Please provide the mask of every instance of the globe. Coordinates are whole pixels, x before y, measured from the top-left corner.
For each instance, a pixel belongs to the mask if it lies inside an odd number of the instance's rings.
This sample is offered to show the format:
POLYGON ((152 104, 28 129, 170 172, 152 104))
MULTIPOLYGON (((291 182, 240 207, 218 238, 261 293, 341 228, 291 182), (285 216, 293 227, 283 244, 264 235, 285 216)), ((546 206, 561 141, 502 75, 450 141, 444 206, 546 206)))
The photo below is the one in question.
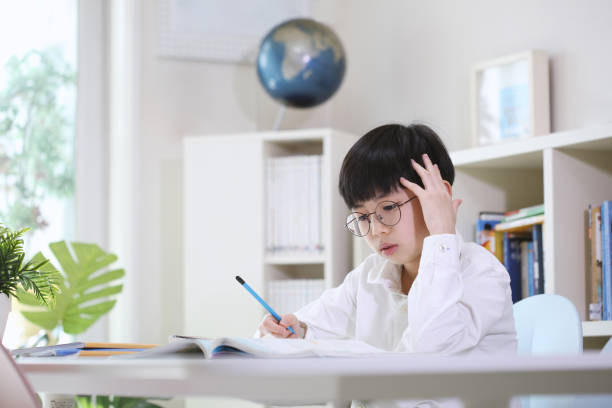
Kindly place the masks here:
POLYGON ((337 91, 343 79, 346 67, 346 61, 344 49, 337 35, 327 26, 311 19, 299 18, 289 20, 274 27, 263 39, 259 51, 256 62, 258 77, 265 90, 270 96, 284 105, 289 107, 306 108, 318 105, 326 101, 337 91))

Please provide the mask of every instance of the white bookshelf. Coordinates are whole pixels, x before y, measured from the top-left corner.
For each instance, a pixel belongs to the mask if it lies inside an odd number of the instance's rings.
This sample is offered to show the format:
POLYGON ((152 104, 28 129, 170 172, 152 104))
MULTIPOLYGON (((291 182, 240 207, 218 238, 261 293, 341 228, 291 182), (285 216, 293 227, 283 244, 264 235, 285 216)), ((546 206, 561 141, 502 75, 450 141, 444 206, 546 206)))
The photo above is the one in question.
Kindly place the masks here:
POLYGON ((303 130, 222 135, 188 136, 184 140, 184 325, 186 333, 208 336, 252 336, 265 311, 233 278, 237 274, 266 299, 267 295, 267 283, 274 280, 307 279, 324 279, 326 287, 336 286, 343 280, 351 265, 351 235, 344 230, 343 221, 346 216, 346 209, 338 191, 338 176, 343 157, 358 138, 349 134, 330 129, 308 129, 303 130), (321 182, 322 189, 321 216, 323 253, 312 256, 270 256, 265 252, 266 218, 266 188, 265 165, 268 158, 296 155, 322 155, 321 182))
MULTIPOLYGON (((545 221, 543 225, 545 292, 559 294, 569 298, 577 307, 583 320, 587 314, 587 298, 585 256, 584 211, 589 204, 596 204, 612 199, 612 124, 590 128, 556 133, 495 145, 471 148, 450 153, 456 169, 456 178, 453 188, 454 196, 464 200, 459 212, 457 229, 468 240, 474 240, 474 225, 480 211, 505 211, 542 203, 545 207, 545 221)), ((583 322, 584 336, 612 336, 612 322, 583 322)))

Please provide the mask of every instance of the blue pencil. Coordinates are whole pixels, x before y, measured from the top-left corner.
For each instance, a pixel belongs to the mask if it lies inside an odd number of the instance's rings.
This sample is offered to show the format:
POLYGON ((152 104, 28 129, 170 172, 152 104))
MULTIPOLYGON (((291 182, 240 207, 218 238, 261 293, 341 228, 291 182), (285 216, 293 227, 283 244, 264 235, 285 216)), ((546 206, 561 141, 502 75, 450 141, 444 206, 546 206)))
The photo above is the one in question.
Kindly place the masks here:
MULTIPOLYGON (((250 292, 261 305, 279 322, 281 321, 281 317, 258 295, 240 276, 236 276, 235 278, 246 290, 250 292)), ((293 334, 296 334, 293 328, 290 325, 287 329, 293 334)))

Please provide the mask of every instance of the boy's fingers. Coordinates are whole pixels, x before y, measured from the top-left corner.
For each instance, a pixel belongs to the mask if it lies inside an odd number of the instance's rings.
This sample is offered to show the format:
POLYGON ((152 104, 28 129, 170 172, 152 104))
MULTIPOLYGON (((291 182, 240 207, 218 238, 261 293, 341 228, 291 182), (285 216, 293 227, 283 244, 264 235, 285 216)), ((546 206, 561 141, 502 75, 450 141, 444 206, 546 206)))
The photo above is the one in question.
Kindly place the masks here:
POLYGON ((423 154, 422 156, 423 160, 424 165, 425 163, 425 167, 427 170, 431 170, 432 166, 433 168, 433 164, 432 162, 427 154, 423 154))
POLYGON ((276 323, 275 319, 273 319, 271 315, 265 319, 264 320, 263 325, 266 330, 270 333, 274 335, 278 335, 283 337, 287 336, 285 332, 289 332, 288 331, 277 323, 276 323))
POLYGON ((424 190, 417 184, 410 181, 403 177, 400 177, 400 183, 405 187, 412 191, 415 195, 419 196, 424 190))
POLYGON ((437 164, 436 163, 433 167, 434 174, 440 179, 442 179, 441 173, 437 164))
POLYGON ((412 165, 414 169, 420 177, 423 182, 423 184, 426 188, 429 184, 431 173, 430 171, 426 169, 413 159, 411 159, 412 165))

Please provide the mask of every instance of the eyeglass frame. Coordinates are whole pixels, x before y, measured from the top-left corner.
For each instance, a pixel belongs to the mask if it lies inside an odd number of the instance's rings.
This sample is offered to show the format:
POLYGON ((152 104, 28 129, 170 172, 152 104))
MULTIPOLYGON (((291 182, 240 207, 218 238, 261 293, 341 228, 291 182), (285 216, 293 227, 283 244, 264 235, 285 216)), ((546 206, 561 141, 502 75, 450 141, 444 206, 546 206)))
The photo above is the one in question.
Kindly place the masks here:
POLYGON ((416 195, 401 203, 390 200, 385 200, 378 203, 374 211, 369 213, 352 212, 348 215, 355 214, 359 214, 362 216, 366 216, 368 221, 368 230, 365 234, 361 235, 355 234, 357 233, 352 232, 348 225, 353 221, 345 223, 345 227, 351 234, 359 237, 363 237, 368 235, 371 229, 371 225, 372 223, 371 219, 371 215, 376 214, 376 210, 381 203, 388 202, 394 203, 397 207, 400 215, 396 223, 390 225, 383 222, 379 219, 378 220, 380 223, 386 226, 391 227, 396 225, 400 222, 401 218, 401 206, 411 201, 417 197, 416 195))

